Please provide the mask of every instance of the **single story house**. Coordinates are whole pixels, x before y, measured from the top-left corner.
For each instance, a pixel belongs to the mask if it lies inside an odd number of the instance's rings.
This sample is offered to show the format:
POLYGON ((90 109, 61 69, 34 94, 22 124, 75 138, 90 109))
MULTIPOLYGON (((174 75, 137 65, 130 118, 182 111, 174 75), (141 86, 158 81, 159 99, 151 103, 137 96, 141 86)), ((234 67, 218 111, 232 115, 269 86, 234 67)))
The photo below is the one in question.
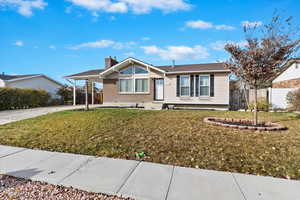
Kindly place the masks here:
MULTIPOLYGON (((225 69, 223 63, 195 64, 160 66, 155 66, 131 57, 119 62, 113 58, 109 57, 105 59, 105 69, 99 70, 92 70, 67 76, 64 78, 75 80, 84 80, 93 82, 95 81, 103 83, 103 101, 105 105, 117 106, 124 105, 134 105, 149 108, 160 108, 171 105, 196 107, 211 109, 228 109, 229 105, 229 70, 225 69)), ((74 89, 74 98, 76 94, 74 89)))
POLYGON ((281 72, 272 82, 272 86, 269 90, 269 101, 272 105, 273 109, 284 109, 288 107, 288 104, 286 98, 288 92, 296 90, 300 88, 300 58, 293 58, 284 66, 282 71, 281 72))
POLYGON ((42 89, 48 92, 52 97, 53 98, 57 98, 56 91, 64 85, 60 83, 45 75, 41 74, 37 74, 17 75, 8 75, 3 73, 1 74, 0 75, 0 87, 24 88, 38 89, 42 89))

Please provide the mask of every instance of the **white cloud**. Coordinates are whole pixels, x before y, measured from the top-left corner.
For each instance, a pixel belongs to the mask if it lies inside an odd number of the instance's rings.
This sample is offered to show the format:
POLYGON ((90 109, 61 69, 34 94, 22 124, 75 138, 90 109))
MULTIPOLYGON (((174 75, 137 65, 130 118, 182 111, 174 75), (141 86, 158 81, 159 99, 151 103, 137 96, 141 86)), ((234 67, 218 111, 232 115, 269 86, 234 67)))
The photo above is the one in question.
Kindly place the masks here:
POLYGON ((213 50, 220 51, 224 50, 224 46, 227 44, 232 43, 230 44, 235 44, 241 47, 243 47, 247 45, 248 44, 247 41, 244 40, 239 42, 229 41, 231 40, 227 41, 220 40, 215 42, 209 44, 209 45, 213 50))
POLYGON ((55 50, 56 48, 56 46, 52 45, 50 45, 49 48, 55 50))
POLYGON ((252 28, 261 26, 263 23, 260 21, 251 21, 253 22, 247 21, 242 21, 241 24, 243 27, 247 27, 252 28))
POLYGON ((220 30, 234 30, 235 28, 235 27, 228 25, 217 25, 216 24, 215 29, 220 30))
POLYGON ((142 37, 141 40, 146 41, 148 41, 152 39, 149 37, 142 37))
POLYGON ((32 9, 38 9, 43 10, 47 5, 47 3, 42 0, 0 0, 0 7, 2 7, 16 9, 18 13, 24 16, 29 17, 33 15, 32 9))
POLYGON ((200 45, 196 45, 192 47, 186 46, 169 46, 164 49, 158 47, 154 45, 150 46, 145 46, 141 47, 147 55, 148 54, 153 54, 158 55, 161 59, 166 60, 175 60, 194 59, 201 59, 206 58, 210 55, 209 54, 206 48, 200 45))
POLYGON ((209 22, 206 22, 201 20, 198 20, 194 21, 190 21, 186 22, 186 26, 191 28, 198 29, 208 29, 213 28, 213 24, 209 22))
POLYGON ((127 52, 123 54, 124 56, 129 57, 134 57, 135 55, 135 53, 133 52, 127 52))
POLYGON ((97 40, 99 41, 89 42, 88 42, 73 46, 69 47, 69 49, 74 50, 78 50, 84 48, 112 48, 120 50, 121 49, 129 49, 135 46, 135 42, 118 42, 111 40, 97 40))
POLYGON ((225 24, 219 25, 214 25, 214 24, 210 22, 206 22, 201 20, 190 20, 192 21, 188 21, 185 23, 186 27, 192 28, 195 29, 208 29, 225 30, 231 30, 235 29, 235 27, 228 25, 223 25, 225 24))
POLYGON ((23 41, 19 40, 14 43, 13 44, 13 45, 17 46, 21 46, 19 47, 23 46, 24 46, 24 45, 23 41))
POLYGON ((65 0, 70 2, 74 5, 87 9, 91 11, 101 11, 111 13, 125 13, 129 11, 133 12, 135 14, 143 14, 151 12, 154 9, 160 10, 166 13, 181 10, 187 10, 191 8, 191 5, 184 1, 187 1, 185 0, 142 0, 144 1, 138 0, 65 0))

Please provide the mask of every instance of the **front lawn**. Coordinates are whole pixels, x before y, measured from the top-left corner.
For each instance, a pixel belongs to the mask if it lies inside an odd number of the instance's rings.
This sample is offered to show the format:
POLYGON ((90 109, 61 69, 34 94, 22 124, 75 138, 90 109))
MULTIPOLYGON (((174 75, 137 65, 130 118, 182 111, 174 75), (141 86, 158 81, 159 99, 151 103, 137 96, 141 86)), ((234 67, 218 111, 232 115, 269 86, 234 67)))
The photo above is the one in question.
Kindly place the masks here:
POLYGON ((146 161, 192 167, 253 174, 296 179, 300 180, 300 117, 291 113, 260 113, 260 119, 269 120, 280 123, 288 127, 288 131, 276 132, 257 132, 245 130, 238 130, 209 125, 202 121, 204 117, 211 116, 224 117, 251 118, 250 113, 240 112, 210 111, 154 111, 123 109, 97 109, 88 112, 78 111, 64 111, 0 126, 0 143, 8 145, 42 149, 47 150, 120 158, 131 159, 136 159, 136 152, 146 152, 146 161))

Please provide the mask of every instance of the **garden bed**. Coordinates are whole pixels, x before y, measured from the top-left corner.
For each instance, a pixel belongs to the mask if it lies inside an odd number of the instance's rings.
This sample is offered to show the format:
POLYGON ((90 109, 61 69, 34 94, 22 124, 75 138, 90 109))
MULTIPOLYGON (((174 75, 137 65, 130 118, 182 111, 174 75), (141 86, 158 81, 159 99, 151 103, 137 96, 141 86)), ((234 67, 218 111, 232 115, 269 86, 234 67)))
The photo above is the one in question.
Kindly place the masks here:
POLYGON ((276 131, 285 130, 288 128, 277 123, 261 121, 254 125, 254 123, 252 120, 244 119, 225 118, 213 117, 206 117, 205 119, 204 117, 204 122, 209 123, 215 125, 232 128, 241 129, 257 130, 262 131, 276 131))

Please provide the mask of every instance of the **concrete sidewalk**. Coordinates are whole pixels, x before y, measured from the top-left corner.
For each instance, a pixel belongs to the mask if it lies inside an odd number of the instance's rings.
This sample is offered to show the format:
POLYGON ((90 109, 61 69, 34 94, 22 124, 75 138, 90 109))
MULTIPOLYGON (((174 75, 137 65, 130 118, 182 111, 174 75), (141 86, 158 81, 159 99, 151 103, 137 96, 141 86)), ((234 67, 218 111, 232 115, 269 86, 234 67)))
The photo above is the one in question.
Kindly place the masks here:
MULTIPOLYGON (((28 109, 12 110, 0 111, 0 125, 1 125, 17 121, 21 120, 35 117, 43 115, 50 113, 67 110, 80 109, 82 109, 86 106, 82 105, 70 106, 72 105, 68 106, 59 106, 43 107, 28 109)), ((90 108, 101 107, 102 105, 98 104, 100 105, 90 105, 90 108)))
POLYGON ((263 177, 233 173, 180 167, 146 162, 80 155, 27 149, 0 145, 0 174, 6 174, 19 177, 72 187, 89 191, 110 194, 116 194, 120 196, 131 197, 137 199, 160 200, 181 200, 185 199, 192 200, 219 200, 223 199, 230 200, 296 200, 300 200, 300 181, 296 181, 267 177, 263 177))

